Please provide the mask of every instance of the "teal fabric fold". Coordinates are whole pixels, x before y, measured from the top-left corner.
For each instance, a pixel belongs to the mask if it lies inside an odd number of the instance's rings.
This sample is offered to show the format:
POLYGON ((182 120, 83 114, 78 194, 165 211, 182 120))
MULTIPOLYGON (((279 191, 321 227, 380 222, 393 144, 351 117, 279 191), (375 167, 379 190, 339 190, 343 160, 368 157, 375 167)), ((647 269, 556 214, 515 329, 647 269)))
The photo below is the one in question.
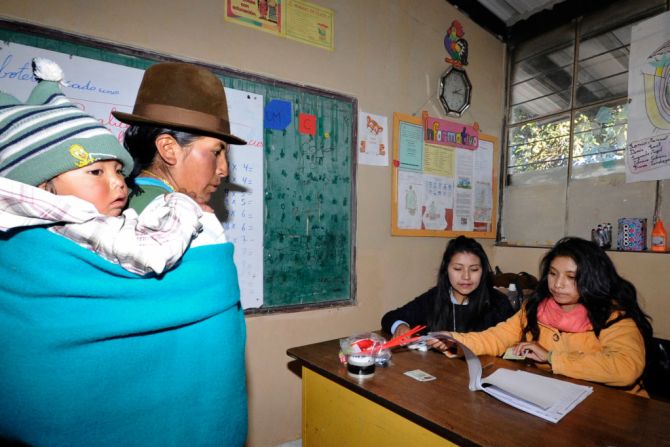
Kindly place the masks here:
POLYGON ((64 238, 40 228, 0 235, 0 439, 18 441, 29 445, 108 446, 224 446, 243 445, 247 432, 247 401, 245 371, 245 325, 231 243, 190 248, 177 267, 161 276, 143 277, 130 273, 64 238))

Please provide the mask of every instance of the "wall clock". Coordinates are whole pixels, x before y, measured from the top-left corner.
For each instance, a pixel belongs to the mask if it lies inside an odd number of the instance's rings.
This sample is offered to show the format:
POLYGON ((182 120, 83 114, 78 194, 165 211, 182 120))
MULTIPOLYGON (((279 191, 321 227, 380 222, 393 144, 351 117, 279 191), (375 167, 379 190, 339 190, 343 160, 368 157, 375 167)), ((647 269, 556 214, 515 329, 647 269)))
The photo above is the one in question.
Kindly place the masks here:
POLYGON ((457 116, 461 116, 464 111, 470 106, 471 99, 472 85, 466 73, 462 68, 458 68, 452 65, 444 73, 440 78, 440 82, 438 95, 445 111, 448 115, 457 116))

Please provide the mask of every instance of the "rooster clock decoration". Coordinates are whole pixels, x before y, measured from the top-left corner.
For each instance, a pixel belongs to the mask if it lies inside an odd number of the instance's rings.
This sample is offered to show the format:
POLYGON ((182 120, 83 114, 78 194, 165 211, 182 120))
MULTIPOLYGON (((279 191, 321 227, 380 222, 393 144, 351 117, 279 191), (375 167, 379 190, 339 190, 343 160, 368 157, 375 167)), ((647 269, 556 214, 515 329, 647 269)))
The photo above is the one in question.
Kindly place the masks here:
POLYGON ((444 39, 444 46, 449 56, 444 60, 451 66, 441 75, 438 94, 440 100, 447 115, 460 116, 470 105, 471 99, 472 85, 463 66, 468 65, 468 43, 463 37, 465 33, 461 24, 457 21, 453 21, 451 25, 448 29, 444 39))

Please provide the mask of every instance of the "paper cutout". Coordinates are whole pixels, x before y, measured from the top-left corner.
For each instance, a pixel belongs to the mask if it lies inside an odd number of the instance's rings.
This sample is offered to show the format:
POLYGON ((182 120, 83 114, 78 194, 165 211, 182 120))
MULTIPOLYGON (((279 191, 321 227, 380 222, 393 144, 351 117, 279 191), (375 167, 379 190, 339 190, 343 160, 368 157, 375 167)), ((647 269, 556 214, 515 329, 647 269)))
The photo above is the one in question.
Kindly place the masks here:
POLYGON ((445 62, 449 63, 458 68, 468 64, 468 42, 463 37, 465 33, 463 27, 459 21, 453 20, 444 38, 444 46, 449 56, 450 57, 445 58, 445 62))
POLYGON ((479 143, 478 132, 474 127, 447 120, 430 117, 425 120, 425 141, 434 144, 473 150, 477 150, 479 143))
POLYGON ((358 163, 367 165, 388 166, 388 154, 386 149, 388 146, 388 137, 387 120, 386 116, 374 115, 363 111, 359 111, 358 118, 358 144, 359 150, 358 163))
POLYGON ((291 103, 287 101, 274 99, 269 101, 265 108, 264 115, 264 127, 267 129, 282 130, 286 129, 291 122, 292 118, 291 111, 291 103))
POLYGON ((298 131, 303 134, 316 135, 316 115, 300 113, 299 116, 299 126, 298 131))

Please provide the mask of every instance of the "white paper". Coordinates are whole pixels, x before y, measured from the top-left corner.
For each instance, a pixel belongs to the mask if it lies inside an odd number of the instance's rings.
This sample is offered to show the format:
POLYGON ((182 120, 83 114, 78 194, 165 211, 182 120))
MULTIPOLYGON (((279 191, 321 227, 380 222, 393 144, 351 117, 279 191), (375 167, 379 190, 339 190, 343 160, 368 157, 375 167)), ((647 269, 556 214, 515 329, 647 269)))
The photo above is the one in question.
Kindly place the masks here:
POLYGON ((473 352, 464 345, 452 338, 440 333, 429 333, 428 337, 442 339, 456 344, 462 349, 467 363, 469 374, 469 390, 474 391, 481 390, 509 405, 536 416, 555 423, 572 410, 593 391, 592 387, 574 384, 569 382, 524 371, 516 371, 503 368, 498 369, 488 377, 482 378, 482 369, 480 360, 473 352))
POLYGON ((479 148, 474 153, 475 160, 474 163, 474 204, 474 221, 491 223, 492 219, 493 203, 492 193, 493 189, 493 179, 492 175, 493 169, 493 142, 479 139, 479 148))
POLYGON ((397 213, 398 227, 405 229, 421 229, 421 212, 423 204, 424 192, 424 183, 422 174, 414 172, 398 169, 398 198, 397 196, 398 205, 397 213))
POLYGON ((628 91, 629 99, 628 116, 627 146, 625 155, 626 167, 626 182, 670 179, 670 103, 666 97, 670 88, 670 12, 666 12, 633 26, 631 34, 631 48, 629 60, 628 91))
POLYGON ((388 166, 388 122, 387 117, 368 113, 363 111, 359 111, 358 116, 358 164, 381 166, 388 166))
POLYGON ((263 193, 264 189, 263 162, 264 153, 263 146, 263 96, 234 89, 225 88, 231 124, 231 133, 246 140, 248 144, 244 146, 231 145, 229 155, 229 183, 242 188, 227 188, 225 201, 228 212, 228 219, 223 223, 228 240, 235 245, 234 258, 238 273, 242 307, 246 309, 260 307, 263 303, 263 193))
POLYGON ((44 57, 52 60, 60 66, 64 73, 64 79, 69 85, 60 87, 64 94, 81 109, 92 115, 113 132, 122 141, 127 125, 118 121, 111 115, 111 111, 131 112, 145 70, 104 62, 18 44, 5 42, 0 47, 0 90, 13 95, 23 103, 37 84, 32 75, 32 58, 37 57, 44 57))
POLYGON ((454 217, 454 231, 472 231, 474 227, 474 183, 473 179, 474 163, 474 151, 466 150, 458 150, 456 153, 456 169, 455 192, 454 217))
POLYGON ((453 208, 454 195, 453 188, 453 178, 433 175, 424 175, 424 193, 422 211, 422 220, 423 228, 429 230, 441 230, 439 231, 449 230, 447 223, 447 209, 453 208))

